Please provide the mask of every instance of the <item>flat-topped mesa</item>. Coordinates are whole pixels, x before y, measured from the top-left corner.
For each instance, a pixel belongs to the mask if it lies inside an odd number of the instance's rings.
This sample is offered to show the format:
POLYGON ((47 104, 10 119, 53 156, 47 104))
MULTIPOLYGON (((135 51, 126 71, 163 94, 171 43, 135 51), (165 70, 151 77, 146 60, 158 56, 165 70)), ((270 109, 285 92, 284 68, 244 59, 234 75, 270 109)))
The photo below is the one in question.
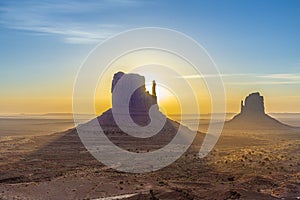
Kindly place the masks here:
POLYGON ((259 92, 255 92, 257 93, 253 93, 247 96, 245 100, 245 105, 242 100, 241 103, 241 114, 246 115, 256 115, 265 114, 264 101, 263 95, 262 97, 259 92))
POLYGON ((280 129, 284 130, 290 127, 282 123, 265 113, 264 98, 265 97, 261 96, 259 92, 255 92, 257 93, 252 93, 248 95, 245 99, 245 102, 241 101, 241 112, 228 121, 227 125, 234 129, 244 129, 242 130, 255 129, 260 130, 264 129, 271 130, 276 129, 280 129))
MULTIPOLYGON (((131 111, 136 112, 148 112, 151 106, 157 104, 156 88, 156 84, 154 80, 152 86, 152 94, 150 94, 147 90, 146 92, 145 81, 145 77, 138 74, 134 74, 132 73, 126 74, 122 72, 119 72, 115 73, 113 78, 111 91, 112 93, 118 82, 122 77, 125 81, 123 82, 127 84, 122 84, 118 85, 119 89, 121 89, 121 95, 126 95, 130 92, 130 88, 138 88, 132 94, 130 98, 129 107, 131 111)), ((112 98, 112 102, 118 98, 122 101, 122 96, 115 97, 113 93, 112 98)), ((124 106, 127 106, 125 101, 120 103, 124 103, 124 106)))
MULTIPOLYGON (((129 151, 129 149, 138 149, 145 152, 161 149, 172 141, 172 140, 177 134, 179 127, 184 129, 181 131, 190 131, 178 123, 168 118, 162 113, 160 112, 157 104, 156 87, 155 81, 152 82, 152 92, 146 91, 145 82, 145 77, 138 74, 118 72, 113 75, 111 86, 112 100, 112 107, 101 114, 97 119, 105 135, 114 143, 118 146, 129 151), (154 130, 159 130, 156 134, 150 137, 145 138, 135 137, 129 133, 132 133, 144 135, 148 133, 151 134, 154 130), (144 130, 136 129, 136 124, 144 128, 144 130), (144 127, 149 125, 149 127, 144 127)), ((96 122, 94 125, 93 120, 91 122, 92 128, 98 125, 96 122)), ((183 141, 186 138, 182 138, 183 141)))
MULTIPOLYGON (((147 125, 150 121, 149 114, 149 110, 151 106, 156 105, 154 108, 156 112, 159 112, 158 105, 157 107, 156 84, 153 80, 152 87, 152 94, 146 91, 145 82, 145 77, 138 74, 130 73, 126 74, 122 72, 118 72, 114 74, 112 82, 112 86, 111 90, 112 94, 112 108, 120 107, 122 108, 126 108, 129 106, 129 112, 132 119, 137 123, 141 125, 147 125), (117 86, 118 92, 114 91, 117 86), (127 98, 129 94, 129 105, 127 98), (118 82, 121 80, 123 82, 118 82)), ((119 109, 121 111, 125 109, 119 109)), ((118 114, 124 114, 123 112, 118 114)))

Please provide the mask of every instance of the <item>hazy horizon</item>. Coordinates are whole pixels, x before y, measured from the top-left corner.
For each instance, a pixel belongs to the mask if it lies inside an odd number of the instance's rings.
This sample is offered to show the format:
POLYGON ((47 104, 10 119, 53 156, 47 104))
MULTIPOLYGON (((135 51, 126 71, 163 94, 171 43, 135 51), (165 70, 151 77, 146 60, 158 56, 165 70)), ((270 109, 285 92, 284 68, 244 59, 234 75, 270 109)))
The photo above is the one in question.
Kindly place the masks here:
MULTIPOLYGON (((48 112, 50 113, 0 113, 1 118, 2 117, 9 116, 31 116, 29 115, 35 116, 39 116, 56 115, 72 115, 75 113, 63 112, 59 113, 55 112, 54 113, 48 112)), ((266 114, 292 114, 290 115, 296 114, 300 114, 300 112, 266 112, 266 114)), ((213 114, 232 114, 234 115, 240 113, 238 112, 232 112, 220 113, 218 112, 213 114)), ((171 114, 165 114, 169 116, 178 115, 182 115, 179 113, 173 113, 171 114)), ((201 113, 201 115, 210 115, 214 113, 212 113, 201 113)), ((183 115, 197 115, 199 114, 190 113, 188 113, 186 114, 183 115)), ((92 114, 85 113, 81 113, 78 115, 90 115, 92 114)))
MULTIPOLYGON (((53 133, 60 132, 64 131, 70 128, 74 128, 73 113, 47 113, 45 114, 33 114, 25 115, 27 114, 15 115, 0 115, 0 136, 15 136, 38 135, 48 135, 53 133)), ((283 123, 292 126, 296 127, 300 127, 300 113, 270 113, 270 117, 271 116, 283 123)), ((210 114, 203 114, 201 119, 199 116, 193 114, 185 115, 185 122, 182 123, 194 131, 198 126, 195 124, 205 125, 209 123, 210 118, 210 114)), ((180 115, 167 115, 170 119, 180 122, 180 115)), ((231 113, 226 115, 225 121, 230 120, 237 113, 231 113)), ((88 115, 87 118, 88 119, 93 116, 88 115)), ((221 119, 215 118, 216 121, 221 119)))

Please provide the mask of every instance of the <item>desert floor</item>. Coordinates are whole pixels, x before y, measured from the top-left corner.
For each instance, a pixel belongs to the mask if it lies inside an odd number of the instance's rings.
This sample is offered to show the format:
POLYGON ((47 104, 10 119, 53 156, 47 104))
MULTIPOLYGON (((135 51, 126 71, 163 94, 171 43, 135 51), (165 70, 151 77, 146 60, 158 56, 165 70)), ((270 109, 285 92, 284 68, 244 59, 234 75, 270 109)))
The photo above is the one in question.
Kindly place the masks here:
POLYGON ((71 130, 65 132, 41 136, 1 136, 0 141, 1 152, 0 157, 0 199, 114 199, 104 197, 117 197, 127 199, 300 199, 300 135, 298 130, 285 131, 267 130, 251 130, 247 131, 225 128, 214 150, 202 160, 197 156, 204 135, 199 133, 190 149, 179 159, 169 166, 158 171, 144 174, 135 174, 118 172, 103 165, 92 157, 85 149, 75 131, 71 130))

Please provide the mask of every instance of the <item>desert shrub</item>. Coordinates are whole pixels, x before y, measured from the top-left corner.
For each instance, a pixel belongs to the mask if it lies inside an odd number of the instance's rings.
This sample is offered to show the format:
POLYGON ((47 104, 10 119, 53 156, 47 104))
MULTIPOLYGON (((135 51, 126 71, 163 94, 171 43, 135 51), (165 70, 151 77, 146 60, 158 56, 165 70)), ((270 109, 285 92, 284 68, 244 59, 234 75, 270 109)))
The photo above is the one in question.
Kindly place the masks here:
POLYGON ((271 160, 267 157, 263 159, 266 161, 270 161, 271 160))

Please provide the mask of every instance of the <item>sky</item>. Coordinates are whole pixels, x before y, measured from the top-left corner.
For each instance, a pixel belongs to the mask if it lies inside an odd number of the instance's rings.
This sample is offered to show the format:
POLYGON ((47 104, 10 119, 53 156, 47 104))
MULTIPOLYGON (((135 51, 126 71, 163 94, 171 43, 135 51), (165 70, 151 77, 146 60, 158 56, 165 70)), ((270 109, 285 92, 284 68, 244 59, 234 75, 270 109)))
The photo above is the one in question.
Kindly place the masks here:
MULTIPOLYGON (((64 0, 60 1, 40 0, 12 1, 0 1, 0 69, 1 73, 0 86, 0 113, 31 113, 72 112, 72 98, 73 86, 78 69, 85 58, 95 46, 109 37, 129 29, 145 27, 160 27, 174 29, 190 36, 203 46, 209 53, 217 65, 224 81, 227 98, 227 112, 238 112, 241 100, 250 93, 259 91, 265 98, 267 112, 300 112, 300 1, 294 0, 267 0, 253 1, 248 0, 240 1, 236 0, 218 1, 173 1, 169 0, 159 1, 115 0, 92 1, 64 0)), ((110 107, 110 102, 106 99, 96 105, 99 113, 110 107)))

